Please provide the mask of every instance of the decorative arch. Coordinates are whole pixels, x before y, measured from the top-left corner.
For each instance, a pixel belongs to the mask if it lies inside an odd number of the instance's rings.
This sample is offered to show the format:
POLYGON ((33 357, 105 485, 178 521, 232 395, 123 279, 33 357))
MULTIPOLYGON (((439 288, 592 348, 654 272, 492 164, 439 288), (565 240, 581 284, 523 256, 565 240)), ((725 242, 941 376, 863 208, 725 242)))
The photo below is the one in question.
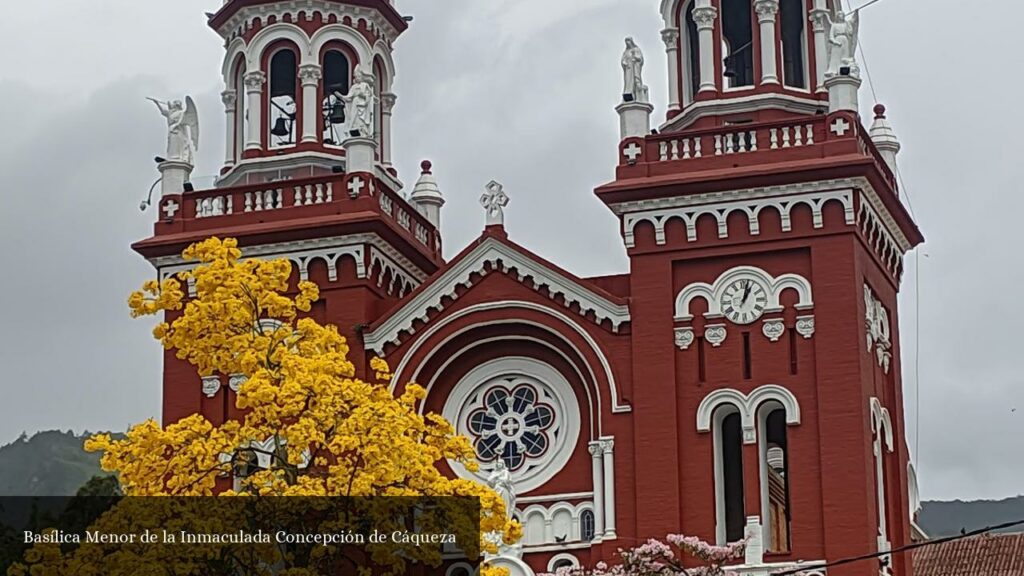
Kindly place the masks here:
MULTIPOLYGON (((446 326, 464 317, 480 312, 502 309, 513 309, 534 311, 553 318, 570 331, 578 336, 586 343, 586 347, 598 360, 600 365, 599 370, 608 384, 612 405, 610 410, 614 413, 631 412, 631 406, 621 403, 617 384, 606 355, 593 337, 570 317, 557 310, 534 302, 507 300, 472 305, 456 312, 431 324, 429 328, 419 333, 396 367, 390 386, 392 390, 401 382, 411 360, 430 337, 446 326)), ((549 326, 533 322, 524 322, 517 319, 515 322, 525 323, 545 329, 574 348, 577 348, 565 336, 549 326)), ((588 362, 587 367, 592 382, 598 383, 594 369, 588 362)), ((408 380, 415 381, 422 361, 408 380)), ((597 397, 597 405, 600 410, 601 398, 598 392, 597 397)))
POLYGON ((705 316, 722 315, 721 300, 727 288, 738 280, 751 280, 763 286, 768 295, 767 312, 777 312, 783 310, 779 299, 785 290, 792 289, 798 293, 797 310, 806 310, 813 306, 811 286, 807 279, 797 274, 787 274, 775 277, 762 269, 750 266, 739 266, 725 272, 712 284, 699 282, 688 285, 677 295, 675 307, 675 321, 691 321, 690 306, 693 300, 698 297, 704 298, 708 303, 708 311, 705 316))
POLYGON ((787 424, 791 426, 799 425, 801 421, 799 402, 791 392, 783 386, 772 384, 767 384, 756 389, 748 395, 731 388, 718 389, 708 394, 701 402, 697 410, 697 431, 702 432, 711 432, 715 410, 724 405, 733 405, 740 413, 745 444, 752 444, 757 441, 756 418, 758 407, 768 401, 775 401, 785 408, 787 424))
POLYGON ((555 573, 560 568, 564 566, 578 568, 580 565, 578 558, 572 554, 568 553, 560 553, 553 556, 549 561, 547 567, 549 573, 555 573))
POLYGON ((281 41, 289 41, 297 47, 298 67, 311 64, 317 64, 315 56, 317 52, 311 51, 310 39, 301 28, 293 24, 282 22, 278 22, 263 29, 255 35, 249 43, 246 52, 248 69, 253 70, 261 69, 264 52, 273 45, 281 41))
POLYGON ((445 573, 446 576, 472 576, 477 573, 473 566, 466 562, 459 562, 449 566, 445 573))
POLYGON ((382 91, 390 93, 396 73, 396 69, 391 50, 384 41, 378 40, 372 49, 373 59, 379 59, 385 72, 385 77, 377 79, 381 86, 382 91))
POLYGON ((872 432, 880 435, 888 452, 892 452, 894 444, 892 424, 889 412, 881 403, 877 397, 872 397, 870 401, 871 422, 872 432))
POLYGON ((222 66, 222 75, 224 79, 225 85, 229 90, 236 90, 239 88, 236 82, 235 74, 237 70, 238 58, 244 58, 248 64, 247 51, 247 43, 240 37, 236 37, 228 44, 222 66))
POLYGON ((372 62, 373 49, 364 36, 351 27, 340 23, 326 25, 319 29, 308 40, 309 48, 311 55, 318 55, 329 42, 336 40, 340 40, 352 47, 358 58, 359 63, 363 64, 372 62))

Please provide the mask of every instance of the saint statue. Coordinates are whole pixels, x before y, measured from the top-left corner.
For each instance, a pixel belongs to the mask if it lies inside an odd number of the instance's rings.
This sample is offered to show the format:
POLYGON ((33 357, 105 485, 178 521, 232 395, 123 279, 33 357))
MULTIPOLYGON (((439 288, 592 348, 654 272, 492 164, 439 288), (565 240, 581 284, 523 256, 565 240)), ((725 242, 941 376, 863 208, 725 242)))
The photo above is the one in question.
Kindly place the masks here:
POLYGON ((849 67, 852 75, 859 75, 859 70, 855 56, 858 42, 859 26, 859 12, 854 12, 848 15, 841 9, 837 11, 835 19, 829 17, 830 27, 828 43, 828 58, 829 64, 826 73, 826 77, 833 77, 839 75, 842 67, 849 67))
POLYGON ((511 520, 515 512, 516 496, 512 479, 511 473, 505 464, 504 460, 499 458, 487 481, 488 485, 497 492, 502 499, 505 505, 506 517, 511 520))
POLYGON ((643 53, 630 36, 625 39, 626 48, 622 57, 621 63, 624 74, 624 85, 623 94, 632 96, 633 100, 639 102, 648 102, 648 87, 643 83, 642 76, 644 61, 643 53))
POLYGON ((373 85, 374 77, 361 69, 356 72, 355 82, 350 89, 347 95, 341 98, 345 105, 345 111, 347 124, 346 137, 373 137, 375 133, 375 108, 377 99, 373 85))
POLYGON ((166 160, 181 162, 194 166, 199 144, 199 126, 197 109, 194 102, 190 96, 186 96, 184 106, 181 100, 167 101, 160 101, 153 98, 147 98, 156 104, 160 112, 167 120, 167 141, 166 160))

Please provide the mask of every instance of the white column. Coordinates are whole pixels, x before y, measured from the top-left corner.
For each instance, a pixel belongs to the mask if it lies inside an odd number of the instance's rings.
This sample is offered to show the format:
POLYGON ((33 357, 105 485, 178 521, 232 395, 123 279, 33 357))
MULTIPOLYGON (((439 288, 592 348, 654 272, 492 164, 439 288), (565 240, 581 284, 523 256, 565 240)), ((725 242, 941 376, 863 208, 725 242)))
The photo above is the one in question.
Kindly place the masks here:
POLYGON ((693 10, 693 17, 698 30, 700 57, 700 83, 699 92, 716 91, 714 31, 715 23, 717 19, 717 9, 710 5, 710 0, 696 0, 697 4, 693 10))
POLYGON ((667 28, 661 31, 662 39, 665 44, 668 64, 669 78, 669 103, 668 110, 681 110, 680 75, 679 47, 680 32, 678 28, 667 28))
POLYGON ((262 97, 263 87, 266 81, 266 74, 259 70, 245 73, 244 80, 247 98, 248 129, 245 150, 259 150, 262 146, 262 97))
POLYGON ((882 437, 883 431, 880 425, 874 440, 873 449, 876 465, 876 496, 879 520, 878 527, 879 552, 887 551, 888 542, 886 514, 886 505, 883 454, 883 444, 882 437))
POLYGON ((221 93, 222 102, 225 106, 226 124, 226 143, 225 166, 232 166, 235 162, 237 128, 236 123, 237 90, 226 90, 221 93))
POLYGON ((810 12, 810 20, 812 24, 815 52, 815 69, 817 81, 816 84, 818 92, 825 92, 824 79, 828 64, 827 44, 828 18, 830 13, 826 5, 826 0, 814 0, 814 7, 810 12))
POLYGON ((595 527, 595 540, 601 540, 604 532, 604 498, 603 461, 603 449, 600 442, 590 442, 588 449, 592 457, 593 488, 595 527))
POLYGON ((779 9, 779 0, 756 0, 754 7, 757 14, 760 28, 760 45, 762 76, 761 84, 778 84, 776 26, 776 19, 779 9))
POLYGON ((381 161, 384 166, 391 166, 392 162, 391 145, 391 121, 393 109, 397 100, 397 95, 390 93, 381 93, 381 161))
POLYGON ((321 66, 314 64, 306 64, 299 67, 299 77, 302 88, 302 103, 303 109, 301 143, 314 143, 319 141, 318 128, 318 118, 321 107, 318 101, 318 90, 322 76, 321 66))
POLYGON ((616 539, 615 487, 614 448, 614 438, 604 438, 600 442, 602 448, 603 456, 604 488, 605 522, 605 528, 604 535, 606 539, 616 539))

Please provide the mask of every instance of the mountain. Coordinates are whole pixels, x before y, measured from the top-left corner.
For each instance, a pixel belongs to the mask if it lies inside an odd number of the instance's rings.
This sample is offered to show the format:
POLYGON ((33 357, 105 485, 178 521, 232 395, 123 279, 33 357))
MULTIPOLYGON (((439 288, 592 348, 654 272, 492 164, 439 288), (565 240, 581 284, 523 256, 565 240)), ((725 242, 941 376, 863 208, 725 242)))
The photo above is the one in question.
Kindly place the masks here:
POLYGON ((103 474, 99 465, 100 454, 86 453, 83 448, 84 441, 90 434, 76 435, 71 432, 50 431, 37 433, 30 438, 24 434, 12 443, 0 447, 0 496, 72 496, 94 476, 103 474))
MULTIPOLYGON (((1024 495, 996 501, 990 500, 966 501, 923 501, 918 523, 931 538, 960 534, 962 528, 968 531, 1008 522, 1024 520, 1024 495)), ((1017 526, 1003 530, 1003 532, 1024 532, 1024 526, 1017 526)))

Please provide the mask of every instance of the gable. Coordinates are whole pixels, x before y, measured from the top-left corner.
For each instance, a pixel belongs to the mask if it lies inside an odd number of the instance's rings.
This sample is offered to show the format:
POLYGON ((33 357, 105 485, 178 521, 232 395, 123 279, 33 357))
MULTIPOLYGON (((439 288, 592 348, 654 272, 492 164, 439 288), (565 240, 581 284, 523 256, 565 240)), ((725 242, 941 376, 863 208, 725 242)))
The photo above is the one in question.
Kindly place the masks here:
POLYGON ((614 332, 618 332, 622 325, 630 320, 629 308, 625 301, 583 281, 519 247, 492 237, 486 237, 476 246, 459 256, 444 270, 415 291, 404 303, 389 313, 364 334, 364 343, 368 350, 381 354, 387 344, 400 344, 403 333, 413 334, 415 321, 428 322, 432 313, 444 310, 444 300, 457 298, 459 289, 473 286, 472 276, 498 272, 503 273, 530 288, 562 303, 565 307, 577 310, 580 315, 589 318, 599 325, 606 325, 614 332))

